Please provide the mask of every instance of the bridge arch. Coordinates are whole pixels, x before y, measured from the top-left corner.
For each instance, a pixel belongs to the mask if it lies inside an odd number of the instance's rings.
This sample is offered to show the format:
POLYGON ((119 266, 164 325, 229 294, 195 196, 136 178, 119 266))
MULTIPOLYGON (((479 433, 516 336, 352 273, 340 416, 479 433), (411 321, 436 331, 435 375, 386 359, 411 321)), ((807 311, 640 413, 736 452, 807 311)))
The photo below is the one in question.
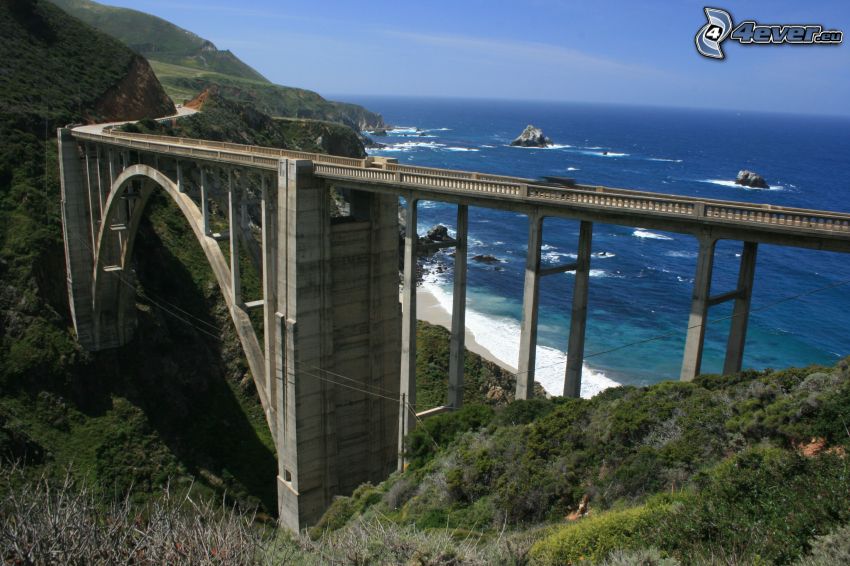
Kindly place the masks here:
POLYGON ((250 319, 243 306, 234 303, 231 285, 230 267, 216 240, 204 233, 202 213, 190 196, 180 191, 177 184, 162 172, 148 165, 136 164, 126 168, 112 183, 103 211, 94 251, 94 270, 92 276, 92 293, 95 334, 95 339, 102 344, 111 340, 124 343, 132 332, 135 320, 133 311, 135 287, 128 282, 123 272, 130 263, 138 230, 150 196, 158 188, 164 191, 176 205, 187 221, 213 272, 219 288, 225 300, 255 383, 269 426, 274 434, 274 411, 262 381, 265 368, 264 353, 250 319))

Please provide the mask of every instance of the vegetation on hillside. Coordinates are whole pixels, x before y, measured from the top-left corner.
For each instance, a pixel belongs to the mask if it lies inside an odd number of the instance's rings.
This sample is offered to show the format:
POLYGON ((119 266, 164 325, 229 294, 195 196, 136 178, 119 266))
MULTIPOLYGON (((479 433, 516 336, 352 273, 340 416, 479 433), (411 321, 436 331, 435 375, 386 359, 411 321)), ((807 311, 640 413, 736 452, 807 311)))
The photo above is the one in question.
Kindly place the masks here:
POLYGON ((150 120, 124 126, 125 131, 178 136, 257 145, 362 158, 366 155, 363 145, 353 130, 338 123, 289 119, 274 119, 251 105, 235 100, 214 88, 204 92, 201 98, 203 111, 184 118, 173 124, 164 124, 150 120))
POLYGON ((148 59, 170 63, 190 68, 219 73, 252 80, 267 82, 262 75, 239 59, 229 50, 219 50, 210 42, 161 18, 142 12, 126 8, 105 5, 87 0, 50 0, 65 11, 95 28, 119 40, 148 59))
MULTIPOLYGON (((0 32, 4 40, 0 43, 0 59, 3 71, 0 75, 0 111, 5 129, 37 132, 39 136, 53 135, 55 127, 73 120, 100 120, 107 116, 102 113, 105 95, 124 78, 139 57, 110 36, 93 32, 90 27, 71 17, 48 2, 38 2, 31 0, 9 0, 0 3, 0 32)), ((169 103, 154 111, 166 113, 174 108, 169 103)), ((9 148, 4 135, 4 149, 9 148)))
POLYGON ((119 492, 132 486, 134 498, 145 499, 163 488, 170 479, 179 484, 195 481, 199 493, 224 493, 244 507, 275 511, 275 457, 269 434, 235 336, 204 257, 175 206, 154 198, 137 245, 138 334, 125 348, 93 354, 82 351, 74 340, 67 301, 55 135, 56 127, 96 117, 102 94, 126 79, 125 64, 139 57, 122 44, 74 19, 46 1, 16 0, 0 3, 2 32, 9 40, 0 44, 0 66, 11 71, 0 75, 0 273, 0 460, 22 462, 30 473, 60 474, 67 467, 94 485, 119 492), (184 311, 175 317, 174 303, 184 311))
POLYGON ((654 549, 685 563, 718 561, 724 563, 789 563, 808 551, 815 538, 850 522, 850 465, 845 454, 850 447, 850 368, 846 360, 831 369, 816 367, 780 371, 746 372, 733 376, 704 376, 692 383, 669 382, 643 388, 618 387, 589 400, 557 398, 515 402, 500 409, 473 404, 458 412, 430 418, 408 437, 410 468, 378 486, 361 488, 352 498, 341 498, 331 507, 314 534, 378 517, 395 523, 433 529, 464 529, 495 537, 502 530, 537 541, 529 554, 537 563, 558 564, 604 560, 612 550, 654 549))
POLYGON ((217 87, 229 98, 251 106, 263 113, 273 117, 305 118, 343 123, 357 131, 384 127, 382 117, 358 105, 326 100, 317 93, 303 89, 273 84, 230 52, 217 50, 211 42, 160 18, 133 10, 103 5, 89 0, 51 0, 70 13, 133 48, 150 60, 158 78, 170 96, 179 104, 189 100, 208 88, 217 87))

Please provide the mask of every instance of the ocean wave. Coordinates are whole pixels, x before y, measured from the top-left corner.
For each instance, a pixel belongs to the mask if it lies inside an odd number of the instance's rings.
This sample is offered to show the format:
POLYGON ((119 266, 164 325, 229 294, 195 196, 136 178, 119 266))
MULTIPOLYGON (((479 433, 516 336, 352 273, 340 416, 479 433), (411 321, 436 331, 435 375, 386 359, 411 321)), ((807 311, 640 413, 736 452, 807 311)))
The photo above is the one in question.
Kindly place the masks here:
POLYGON ((643 229, 637 229, 631 234, 635 237, 647 239, 668 240, 673 240, 672 237, 660 234, 643 229))
POLYGON ((522 149, 537 150, 552 150, 572 148, 573 146, 566 144, 552 144, 545 147, 539 147, 533 146, 529 147, 523 146, 516 146, 508 144, 505 144, 505 147, 509 147, 522 149))
POLYGON ((580 169, 576 167, 567 167, 566 170, 569 171, 577 171, 580 169))
POLYGON ((669 251, 665 253, 666 256, 676 258, 685 258, 689 259, 697 257, 697 253, 690 251, 669 251))
POLYGON ((401 134, 395 134, 394 137, 413 138, 436 138, 437 136, 431 134, 415 133, 405 133, 401 134))
POLYGON ((708 179, 701 179, 700 182, 709 183, 738 189, 759 191, 762 190, 769 190, 780 191, 785 190, 785 187, 781 185, 769 185, 768 189, 755 188, 737 184, 734 180, 708 179))
MULTIPOLYGON (((589 269, 589 276, 595 278, 607 278, 624 279, 625 275, 618 271, 610 272, 606 270, 600 269, 589 269)), ((568 275, 574 275, 574 272, 567 272, 568 275)))
POLYGON ((409 133, 416 133, 420 131, 417 127, 413 126, 396 126, 386 130, 387 134, 391 132, 396 134, 409 133))
MULTIPOLYGON (((515 371, 517 365, 519 353, 520 323, 510 318, 488 316, 467 307, 465 320, 467 329, 471 332, 476 342, 493 354, 500 362, 515 371)), ((540 383, 550 395, 562 395, 563 391, 566 356, 563 352, 554 348, 537 345, 535 380, 540 383)), ((581 397, 589 398, 610 387, 618 387, 619 383, 607 377, 603 372, 589 368, 585 363, 582 373, 581 397)), ((444 310, 451 313, 452 305, 452 295, 437 281, 431 282, 425 281, 421 287, 433 296, 444 310)))
POLYGON ((375 152, 409 152, 418 149, 439 149, 445 147, 445 144, 434 142, 401 142, 403 143, 392 144, 385 147, 373 150, 375 152))
POLYGON ((614 257, 617 255, 613 253, 605 251, 601 251, 592 254, 593 257, 599 258, 601 259, 614 257))
POLYGON ((650 161, 663 162, 664 162, 680 163, 684 161, 682 159, 678 159, 662 158, 648 157, 650 158, 645 158, 650 161))
POLYGON ((620 152, 615 152, 609 151, 605 152, 595 151, 581 151, 580 153, 587 155, 602 157, 625 157, 631 154, 620 152))
POLYGON ((446 147, 442 150, 444 151, 463 152, 477 152, 480 150, 476 148, 456 147, 446 147))
POLYGON ((479 147, 484 148, 491 149, 497 147, 492 145, 488 145, 484 144, 486 145, 482 145, 479 147))
POLYGON ((554 251, 547 251, 541 254, 541 260, 545 261, 549 263, 556 263, 563 258, 576 259, 577 255, 574 253, 569 253, 554 251))

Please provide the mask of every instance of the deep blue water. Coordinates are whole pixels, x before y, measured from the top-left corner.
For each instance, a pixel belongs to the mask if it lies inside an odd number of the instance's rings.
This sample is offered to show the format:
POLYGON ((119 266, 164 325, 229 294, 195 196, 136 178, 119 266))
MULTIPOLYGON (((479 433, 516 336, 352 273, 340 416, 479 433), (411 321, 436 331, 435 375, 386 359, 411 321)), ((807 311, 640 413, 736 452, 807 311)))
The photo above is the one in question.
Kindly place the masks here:
MULTIPOLYGON (((419 128, 427 137, 399 131, 375 139, 389 146, 372 154, 397 157, 401 163, 481 171, 535 178, 544 175, 570 176, 583 183, 697 196, 850 212, 850 119, 838 118, 582 104, 362 97, 346 97, 384 115, 389 124, 419 128), (528 123, 541 127, 557 146, 547 149, 514 148, 506 146, 528 123), (728 185, 744 167, 764 175, 772 190, 750 190, 728 185)), ((696 243, 691 237, 673 233, 637 231, 634 227, 596 224, 592 251, 610 256, 593 258, 586 349, 587 365, 620 382, 642 384, 678 377, 695 267, 696 243), (601 355, 596 353, 668 333, 672 335, 601 355)), ((831 363, 850 353, 850 284, 769 307, 778 300, 850 278, 850 255, 761 245, 744 364, 754 368, 831 363)), ((519 321, 527 225, 522 215, 480 208, 470 209, 471 254, 490 253, 505 261, 497 267, 470 262, 469 308, 495 322, 519 321)), ((567 340, 573 276, 566 274, 542 279, 539 337, 541 345, 563 351, 567 340)), ((562 263, 577 246, 578 222, 547 218, 544 230, 544 262, 562 263)), ((740 242, 718 243, 712 287, 714 293, 733 289, 736 280, 740 242)), ((721 369, 729 323, 721 320, 709 325, 702 371, 715 372, 721 369)), ((439 222, 454 227, 455 207, 447 204, 420 204, 420 232, 439 222)), ((731 304, 711 308, 710 319, 719 319, 731 313, 731 304)), ((447 280, 438 278, 436 283, 447 289, 447 280)))

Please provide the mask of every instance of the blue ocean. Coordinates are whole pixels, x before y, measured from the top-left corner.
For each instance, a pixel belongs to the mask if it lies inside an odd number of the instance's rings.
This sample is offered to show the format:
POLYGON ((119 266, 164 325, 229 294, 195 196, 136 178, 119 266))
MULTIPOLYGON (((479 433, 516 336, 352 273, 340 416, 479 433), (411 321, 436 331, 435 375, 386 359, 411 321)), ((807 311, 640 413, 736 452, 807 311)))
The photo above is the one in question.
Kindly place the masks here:
MULTIPOLYGON (((705 197, 850 212, 850 119, 843 118, 587 104, 367 97, 345 97, 382 114, 394 128, 387 137, 374 138, 387 146, 370 154, 395 157, 402 163, 530 177, 566 176, 580 183, 705 197), (555 144, 547 149, 510 148, 509 144, 529 123, 541 128, 555 144), (739 169, 755 170, 769 182, 770 190, 745 189, 733 183, 739 169)), ((678 378, 690 305, 697 247, 692 236, 597 223, 594 227, 583 395, 590 395, 613 382, 640 385, 678 378)), ((817 290, 850 279, 850 257, 843 254, 761 245, 759 251, 744 366, 757 369, 833 363, 850 353, 850 284, 817 290)), ((469 261, 468 325, 478 341, 506 363, 516 367, 527 230, 527 219, 519 214, 474 207, 470 211, 470 254, 490 254, 501 260, 498 265, 469 261)), ((572 291, 571 273, 542 278, 537 377, 551 393, 561 394, 572 291)), ((544 225, 543 263, 557 265, 574 257, 578 238, 578 222, 549 218, 544 225)), ((723 363, 731 303, 711 308, 702 372, 719 372, 723 363)), ((741 243, 723 241, 717 245, 712 294, 735 288, 741 243)), ((441 223, 454 229, 455 207, 446 203, 420 202, 419 232, 441 223)), ((426 276, 425 287, 451 310, 451 269, 426 276)), ((434 259, 451 267, 450 258, 434 259)))

